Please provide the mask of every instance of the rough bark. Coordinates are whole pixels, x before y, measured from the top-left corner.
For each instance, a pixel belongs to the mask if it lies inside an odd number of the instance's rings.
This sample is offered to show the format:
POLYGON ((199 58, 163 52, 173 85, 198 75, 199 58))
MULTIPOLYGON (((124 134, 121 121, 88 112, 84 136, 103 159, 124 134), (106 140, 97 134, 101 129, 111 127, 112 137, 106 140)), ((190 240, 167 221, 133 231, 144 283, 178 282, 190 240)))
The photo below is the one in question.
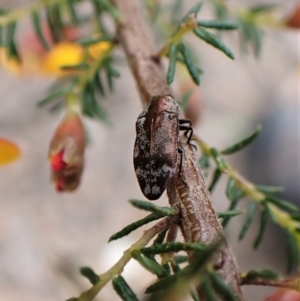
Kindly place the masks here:
MULTIPOLYGON (((210 244, 219 239, 223 239, 224 243, 216 258, 216 262, 219 266, 218 270, 223 279, 232 289, 238 300, 243 300, 238 278, 238 269, 230 250, 223 237, 221 228, 214 210, 211 205, 210 197, 203 177, 200 171, 192 149, 183 138, 182 147, 184 150, 182 171, 181 176, 187 184, 186 186, 179 177, 175 175, 172 179, 167 190, 170 203, 180 209, 180 227, 186 241, 193 242, 200 242, 206 244, 210 244)), ((134 77, 141 98, 144 103, 148 102, 152 96, 168 94, 172 94, 166 82, 166 74, 159 63, 152 59, 156 51, 154 44, 144 20, 137 0, 112 0, 112 2, 120 11, 122 18, 122 23, 118 25, 117 31, 119 40, 124 50, 134 77)), ((199 294, 201 298, 201 292, 199 294)))

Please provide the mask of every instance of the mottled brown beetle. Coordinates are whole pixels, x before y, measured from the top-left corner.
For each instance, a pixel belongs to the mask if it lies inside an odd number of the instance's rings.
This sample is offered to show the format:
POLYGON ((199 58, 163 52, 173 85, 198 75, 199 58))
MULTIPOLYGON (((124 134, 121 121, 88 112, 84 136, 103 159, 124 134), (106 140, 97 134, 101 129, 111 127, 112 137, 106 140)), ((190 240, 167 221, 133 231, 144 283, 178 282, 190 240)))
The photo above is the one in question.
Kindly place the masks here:
MULTIPOLYGON (((134 165, 135 171, 141 190, 146 198, 150 200, 156 200, 162 195, 166 188, 170 179, 174 174, 176 170, 178 152, 182 154, 182 150, 178 148, 179 131, 184 130, 189 143, 193 133, 191 121, 182 119, 179 119, 179 108, 177 103, 170 95, 159 96, 152 97, 145 110, 138 116, 136 124, 136 137, 134 149, 134 165)), ((181 157, 180 167, 181 169, 182 157, 181 157)))

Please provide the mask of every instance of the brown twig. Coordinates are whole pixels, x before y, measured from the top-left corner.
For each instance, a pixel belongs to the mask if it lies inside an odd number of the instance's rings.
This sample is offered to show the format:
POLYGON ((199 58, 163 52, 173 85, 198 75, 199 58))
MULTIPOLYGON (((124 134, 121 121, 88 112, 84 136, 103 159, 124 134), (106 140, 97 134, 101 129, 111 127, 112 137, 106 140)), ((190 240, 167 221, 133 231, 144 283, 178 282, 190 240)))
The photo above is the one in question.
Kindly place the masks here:
MULTIPOLYGON (((210 244, 221 238, 223 239, 221 229, 216 214, 211 205, 210 198, 207 188, 202 175, 195 160, 193 151, 190 146, 183 142, 182 147, 185 151, 181 177, 185 178, 186 186, 178 176, 174 176, 168 188, 168 194, 170 203, 174 206, 180 208, 180 227, 187 242, 201 242, 206 244, 210 244)), ((121 13, 123 22, 117 28, 119 41, 124 50, 134 77, 141 98, 144 103, 148 102, 152 96, 159 95, 171 94, 170 89, 166 83, 166 75, 160 64, 152 58, 155 53, 154 45, 144 21, 137 0, 111 0, 121 13)), ((229 285, 236 296, 238 300, 243 300, 238 277, 238 270, 234 259, 226 243, 224 243, 217 258, 217 263, 222 262, 219 271, 225 283, 229 285)), ((200 291, 199 293, 200 300, 204 300, 200 291)))

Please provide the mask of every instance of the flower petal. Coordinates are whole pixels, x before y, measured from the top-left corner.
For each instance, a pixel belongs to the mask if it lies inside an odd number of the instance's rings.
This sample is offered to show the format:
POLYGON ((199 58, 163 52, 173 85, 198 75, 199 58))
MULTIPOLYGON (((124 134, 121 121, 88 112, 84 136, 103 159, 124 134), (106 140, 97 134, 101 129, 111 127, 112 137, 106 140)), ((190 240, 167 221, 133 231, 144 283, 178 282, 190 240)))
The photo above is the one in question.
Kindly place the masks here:
POLYGON ((10 141, 2 138, 0 138, 0 166, 2 166, 10 163, 16 160, 20 155, 20 151, 17 145, 10 141))

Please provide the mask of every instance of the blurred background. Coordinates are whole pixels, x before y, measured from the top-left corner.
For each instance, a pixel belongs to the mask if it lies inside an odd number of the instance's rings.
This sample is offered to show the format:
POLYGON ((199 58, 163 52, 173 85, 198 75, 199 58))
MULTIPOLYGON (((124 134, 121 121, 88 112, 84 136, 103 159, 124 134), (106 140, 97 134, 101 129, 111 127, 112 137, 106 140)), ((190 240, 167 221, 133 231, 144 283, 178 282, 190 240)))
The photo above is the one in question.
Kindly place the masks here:
MULTIPOLYGON (((79 275, 79 266, 90 266, 98 273, 106 271, 121 256, 122 252, 138 239, 142 232, 136 231, 126 238, 107 244, 108 238, 127 224, 144 216, 142 212, 131 207, 127 201, 132 198, 143 199, 134 172, 132 161, 136 119, 142 108, 132 77, 126 65, 121 69, 121 78, 116 82, 116 92, 102 100, 111 122, 111 127, 85 118, 84 122, 89 134, 90 142, 86 151, 85 169, 79 190, 69 194, 58 194, 50 182, 49 164, 47 157, 49 142, 57 125, 61 120, 63 112, 51 113, 36 106, 37 101, 44 97, 54 78, 31 75, 16 76, 4 69, 0 68, 0 137, 14 141, 21 149, 21 157, 12 164, 0 167, 0 299, 7 301, 21 300, 26 301, 55 301, 77 296, 91 285, 79 275)), ((200 88, 196 88, 189 109, 199 114, 194 115, 195 131, 204 141, 220 149, 233 144, 249 134, 261 123, 263 131, 257 140, 244 151, 227 159, 247 178, 257 184, 277 185, 286 187, 283 197, 299 205, 300 187, 300 105, 300 29, 265 27, 263 31, 263 43, 260 57, 255 59, 252 53, 245 54, 241 52, 238 34, 230 32, 222 35, 224 43, 235 52, 236 60, 231 62, 225 55, 202 42, 189 40, 204 72, 200 88)), ((251 249, 258 227, 258 220, 254 222, 244 241, 238 243, 238 234, 245 217, 243 215, 232 219, 226 233, 241 270, 272 268, 284 273, 286 269, 285 240, 281 229, 269 224, 262 244, 256 252, 251 249)), ((154 279, 132 261, 125 271, 125 275, 138 294, 154 279)), ((267 3, 279 3, 279 15, 286 18, 300 2, 296 0, 280 1, 228 1, 237 6, 267 3)), ((211 196, 216 211, 223 211, 229 206, 225 195, 226 177, 224 177, 211 196)), ((274 290, 269 288, 247 287, 245 291, 248 300, 261 301, 274 290)), ((23 0, 1 0, 1 8, 16 8, 35 1, 23 0)), ((113 301, 117 298, 109 284, 96 300, 113 301)), ((29 20, 24 20, 19 27, 18 36, 21 40, 32 30, 29 20)), ((205 1, 199 16, 203 20, 213 18, 210 7, 205 1)), ((191 85, 187 80, 180 86, 173 87, 179 93, 191 85)), ((196 1, 184 1, 184 6, 189 9, 196 1)), ((165 205, 168 199, 164 196, 156 203, 165 205)), ((247 201, 242 201, 241 207, 247 208, 247 201)))

